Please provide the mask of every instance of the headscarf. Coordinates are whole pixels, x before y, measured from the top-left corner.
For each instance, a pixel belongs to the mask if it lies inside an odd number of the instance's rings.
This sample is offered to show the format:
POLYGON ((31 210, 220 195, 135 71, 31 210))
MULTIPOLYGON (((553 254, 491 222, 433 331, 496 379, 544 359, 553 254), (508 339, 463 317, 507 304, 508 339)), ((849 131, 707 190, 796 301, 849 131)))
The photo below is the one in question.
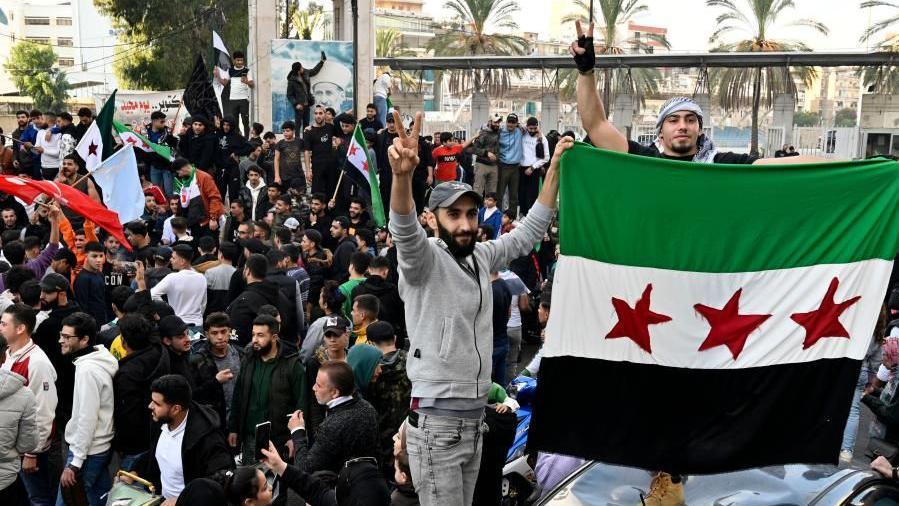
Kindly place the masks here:
POLYGON ((347 361, 353 370, 355 379, 356 389, 364 395, 366 393, 382 354, 378 348, 368 344, 357 344, 350 349, 347 357, 347 361))
MULTIPOLYGON (((704 120, 704 115, 702 109, 692 98, 686 97, 674 97, 665 102, 660 109, 656 124, 657 136, 655 143, 660 152, 662 151, 661 146, 661 141, 659 137, 664 120, 669 116, 675 113, 685 111, 692 112, 698 117, 700 129, 702 131, 704 120)), ((706 163, 713 163, 717 150, 711 140, 705 134, 701 134, 697 140, 698 150, 693 159, 694 162, 706 163)))

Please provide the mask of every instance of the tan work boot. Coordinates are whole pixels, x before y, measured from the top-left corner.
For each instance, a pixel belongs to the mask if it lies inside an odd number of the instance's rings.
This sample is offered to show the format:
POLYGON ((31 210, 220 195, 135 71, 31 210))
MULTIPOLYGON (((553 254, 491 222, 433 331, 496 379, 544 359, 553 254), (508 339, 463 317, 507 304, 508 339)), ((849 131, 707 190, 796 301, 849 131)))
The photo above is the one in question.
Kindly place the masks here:
POLYGON ((649 493, 646 497, 642 497, 642 506, 685 506, 683 481, 674 484, 671 479, 671 475, 667 473, 661 472, 651 480, 649 493))

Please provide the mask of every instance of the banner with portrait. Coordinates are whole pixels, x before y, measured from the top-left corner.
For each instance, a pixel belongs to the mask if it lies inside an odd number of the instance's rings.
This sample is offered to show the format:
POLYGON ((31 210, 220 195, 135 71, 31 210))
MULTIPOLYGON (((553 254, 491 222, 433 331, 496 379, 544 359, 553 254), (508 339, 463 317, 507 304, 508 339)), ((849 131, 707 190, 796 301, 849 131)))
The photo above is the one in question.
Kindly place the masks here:
POLYGON ((280 132, 282 122, 295 119, 294 109, 287 97, 288 76, 295 62, 299 62, 306 72, 310 73, 321 62, 321 52, 325 53, 326 59, 316 74, 310 76, 311 88, 315 104, 333 108, 338 113, 351 110, 353 106, 354 87, 353 72, 353 49, 352 42, 336 41, 320 41, 285 39, 274 39, 271 48, 272 131, 280 132))

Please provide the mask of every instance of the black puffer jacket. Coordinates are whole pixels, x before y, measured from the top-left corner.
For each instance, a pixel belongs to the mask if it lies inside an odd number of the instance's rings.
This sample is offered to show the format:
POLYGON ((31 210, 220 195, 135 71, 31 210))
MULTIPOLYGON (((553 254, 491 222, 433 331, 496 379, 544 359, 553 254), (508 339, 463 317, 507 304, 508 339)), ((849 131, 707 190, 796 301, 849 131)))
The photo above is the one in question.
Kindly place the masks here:
POLYGON ((179 153, 190 161, 197 168, 208 172, 213 169, 216 155, 216 150, 217 138, 215 134, 207 130, 202 136, 186 135, 181 138, 179 144, 179 153))
POLYGON ((171 373, 171 362, 168 352, 162 344, 156 343, 146 348, 132 352, 119 361, 119 368, 113 380, 115 405, 113 414, 116 430, 113 442, 113 448, 126 454, 133 454, 145 451, 149 448, 154 437, 152 417, 148 408, 150 401, 150 385, 156 378, 171 373))
POLYGON ((280 338, 296 340, 297 333, 296 320, 294 308, 280 290, 278 284, 271 281, 262 281, 248 284, 246 289, 231 303, 227 310, 232 322, 232 328, 237 331, 239 345, 244 346, 250 342, 252 335, 252 322, 258 314, 258 309, 262 306, 268 304, 277 307, 281 317, 281 329, 279 333, 280 338))
MULTIPOLYGON (((192 402, 189 409, 181 449, 183 476, 184 483, 188 483, 201 478, 217 478, 234 467, 234 461, 232 457, 224 435, 219 429, 220 425, 219 417, 212 408, 192 402)), ((158 463, 155 457, 155 451, 161 431, 157 429, 154 433, 152 442, 146 463, 144 476, 161 489, 160 472, 158 463)))

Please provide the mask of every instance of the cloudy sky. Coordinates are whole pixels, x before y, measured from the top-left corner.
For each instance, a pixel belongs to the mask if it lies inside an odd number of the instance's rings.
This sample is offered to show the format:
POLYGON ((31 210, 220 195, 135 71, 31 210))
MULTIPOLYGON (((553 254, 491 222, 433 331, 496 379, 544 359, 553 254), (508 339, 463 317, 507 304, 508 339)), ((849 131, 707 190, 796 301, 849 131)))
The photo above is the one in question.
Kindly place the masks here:
MULTIPOLYGON (((817 50, 851 50, 866 49, 859 41, 859 37, 868 24, 889 15, 891 10, 861 10, 858 6, 861 0, 794 0, 798 8, 786 11, 783 22, 772 32, 774 37, 787 39, 802 40, 817 50), (830 29, 830 36, 823 37, 809 29, 783 26, 796 19, 812 18, 822 22, 830 29)), ((711 9, 705 6, 705 0, 643 0, 650 8, 649 12, 639 15, 634 21, 667 28, 673 51, 697 50, 702 52, 708 48, 708 38, 715 29, 715 17, 723 11, 719 9, 711 9)), ((522 9, 515 18, 522 30, 546 34, 551 33, 550 22, 553 5, 569 3, 564 0, 517 0, 522 9)), ((425 0, 425 10, 430 13, 441 12, 445 0, 425 0)), ((746 5, 749 0, 736 0, 739 5, 746 5)))

